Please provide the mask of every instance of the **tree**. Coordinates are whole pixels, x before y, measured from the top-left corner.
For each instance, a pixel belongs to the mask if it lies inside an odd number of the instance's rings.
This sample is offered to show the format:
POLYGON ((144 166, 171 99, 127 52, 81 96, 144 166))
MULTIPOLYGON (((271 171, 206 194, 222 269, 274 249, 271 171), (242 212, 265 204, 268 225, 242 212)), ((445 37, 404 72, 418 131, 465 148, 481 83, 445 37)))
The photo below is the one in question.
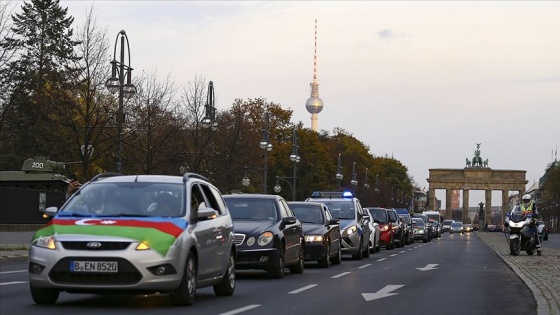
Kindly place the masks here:
POLYGON ((82 181, 97 173, 105 171, 109 166, 103 162, 103 157, 112 152, 114 139, 116 138, 114 123, 116 110, 110 101, 104 84, 109 72, 109 64, 105 61, 109 51, 106 30, 100 30, 97 25, 92 5, 86 12, 85 24, 78 28, 77 38, 80 44, 76 47, 76 54, 83 57, 75 61, 74 68, 83 70, 74 73, 72 80, 74 83, 69 93, 73 102, 68 102, 68 107, 57 119, 60 125, 69 131, 67 139, 69 160, 74 161, 82 161, 81 175, 82 181))
POLYGON ((11 130, 5 147, 23 157, 38 154, 55 153, 51 148, 60 145, 67 134, 56 128, 55 118, 66 110, 67 104, 73 102, 67 91, 72 83, 71 79, 76 71, 80 70, 73 67, 73 62, 79 59, 74 53, 74 47, 79 43, 73 40, 72 17, 67 17, 67 9, 61 8, 58 0, 34 0, 22 4, 22 13, 12 15, 12 34, 4 39, 1 47, 16 55, 2 71, 1 76, 10 81, 11 98, 8 115, 1 130, 11 130))
POLYGON ((158 78, 157 71, 153 71, 143 75, 139 80, 137 95, 131 101, 130 108, 127 108, 127 118, 126 123, 128 132, 125 137, 126 169, 129 173, 154 174, 179 174, 178 160, 183 149, 182 126, 178 117, 178 109, 174 100, 175 90, 174 81, 168 76, 162 79, 158 78))
POLYGON ((541 208, 539 209, 544 221, 548 221, 548 223, 552 225, 551 228, 556 231, 560 226, 560 161, 555 161, 549 165, 541 181, 542 183, 542 199, 540 203, 541 208))

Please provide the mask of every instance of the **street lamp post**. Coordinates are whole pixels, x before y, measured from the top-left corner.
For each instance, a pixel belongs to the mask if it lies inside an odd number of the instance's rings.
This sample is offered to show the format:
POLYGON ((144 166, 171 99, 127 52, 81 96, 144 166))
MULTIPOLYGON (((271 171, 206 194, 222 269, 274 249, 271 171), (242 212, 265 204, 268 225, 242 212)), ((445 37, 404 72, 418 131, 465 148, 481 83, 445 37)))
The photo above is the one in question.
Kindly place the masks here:
POLYGON ((261 175, 256 171, 254 169, 250 169, 246 167, 245 167, 244 171, 244 175, 242 179, 242 185, 246 187, 250 185, 250 179, 248 176, 247 171, 249 170, 253 172, 258 175, 262 182, 263 179, 261 175))
POLYGON ((292 188, 292 200, 296 202, 296 171, 297 165, 300 161, 300 157, 298 153, 299 146, 297 144, 297 134, 296 129, 294 129, 293 136, 292 152, 290 156, 290 159, 293 163, 293 174, 292 179, 293 183, 292 188))
POLYGON ((210 81, 208 87, 207 96, 207 100, 205 106, 205 115, 201 122, 205 127, 209 127, 213 130, 216 130, 217 128, 216 114, 215 101, 213 82, 214 81, 210 81))
POLYGON ((260 142, 260 148, 264 150, 264 170, 263 189, 263 193, 266 194, 267 192, 267 173, 268 169, 267 164, 268 156, 268 152, 272 150, 272 143, 270 143, 269 119, 269 113, 266 111, 264 115, 264 123, 262 131, 262 139, 260 142))
POLYGON ((363 198, 367 205, 366 194, 367 196, 367 190, 368 190, 370 186, 369 184, 368 173, 368 169, 366 166, 365 170, 365 174, 364 183, 363 188, 364 186, 364 193, 363 198))
POLYGON ((336 176, 337 182, 337 188, 340 192, 341 188, 341 181, 343 178, 343 176, 341 172, 342 171, 341 158, 341 154, 339 153, 338 159, 338 163, 336 176))
POLYGON ((351 184, 353 187, 353 194, 355 194, 355 188, 358 183, 357 179, 357 175, 355 171, 356 162, 353 162, 352 176, 351 180, 351 184))
MULTIPOLYGON (((276 193, 280 193, 281 191, 281 187, 279 181, 279 180, 283 180, 284 181, 289 185, 293 193, 295 190, 293 189, 295 189, 292 185, 287 179, 291 179, 288 177, 284 177, 276 176, 276 185, 274 186, 274 190, 276 193)), ((295 202, 295 199, 294 200, 295 202)))
POLYGON ((131 98, 136 92, 136 87, 131 82, 131 71, 134 69, 130 67, 130 51, 128 39, 125 31, 121 30, 117 36, 115 43, 113 61, 111 61, 112 69, 112 75, 106 82, 106 86, 111 93, 118 93, 119 103, 118 107, 117 120, 118 146, 117 157, 117 172, 121 174, 122 168, 122 148, 123 136, 122 132, 125 115, 123 111, 124 103, 124 98, 131 98), (120 37, 120 61, 116 61, 116 50, 119 37, 120 37), (128 65, 125 64, 125 38, 128 52, 128 65))

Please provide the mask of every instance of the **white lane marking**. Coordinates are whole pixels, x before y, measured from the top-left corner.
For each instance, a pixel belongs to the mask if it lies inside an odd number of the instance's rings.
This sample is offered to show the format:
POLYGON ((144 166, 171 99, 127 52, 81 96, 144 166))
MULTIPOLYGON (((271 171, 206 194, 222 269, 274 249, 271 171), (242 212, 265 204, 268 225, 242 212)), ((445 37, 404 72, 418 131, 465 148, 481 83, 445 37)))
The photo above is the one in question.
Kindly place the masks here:
POLYGON ((398 253, 405 253, 407 251, 404 250, 400 252, 398 253))
POLYGON ((367 264, 359 267, 357 268, 361 269, 371 266, 371 264, 367 264))
POLYGON ((440 264, 429 264, 424 267, 422 268, 415 268, 422 271, 424 271, 437 269, 439 268, 435 268, 440 264))
POLYGON ((28 270, 17 270, 13 271, 10 271, 0 272, 0 274, 6 274, 17 273, 28 272, 28 270))
POLYGON ((408 251, 413 250, 410 248, 408 249, 406 250, 408 251))
POLYGON ((391 257, 396 256, 398 254, 393 254, 391 255, 389 256, 391 257))
POLYGON ((394 291, 404 286, 405 285, 388 285, 375 293, 362 293, 362 295, 366 301, 369 301, 378 299, 394 295, 396 295, 399 293, 392 293, 392 291, 394 291))
POLYGON ((386 259, 387 258, 381 258, 376 261, 382 261, 386 259))
POLYGON ((295 291, 288 292, 288 294, 296 294, 301 292, 312 288, 318 285, 319 284, 310 284, 312 285, 308 285, 299 289, 293 290, 295 291))
POLYGON ((352 273, 350 272, 344 272, 342 273, 331 277, 331 278, 335 279, 333 278, 338 278, 346 275, 352 273))
POLYGON ((8 282, 0 283, 0 286, 7 285, 22 284, 28 283, 28 281, 16 281, 12 282, 8 282))
POLYGON ((244 307, 233 310, 224 313, 218 314, 221 315, 232 315, 236 314, 249 310, 262 306, 257 304, 253 304, 244 307))

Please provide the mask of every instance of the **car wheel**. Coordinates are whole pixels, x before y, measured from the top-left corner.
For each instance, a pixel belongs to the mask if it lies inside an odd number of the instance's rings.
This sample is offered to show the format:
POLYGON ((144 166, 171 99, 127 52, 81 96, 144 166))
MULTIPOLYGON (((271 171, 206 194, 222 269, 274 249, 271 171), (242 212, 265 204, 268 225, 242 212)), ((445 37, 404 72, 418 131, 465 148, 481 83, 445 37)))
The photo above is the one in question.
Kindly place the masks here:
POLYGON ((544 236, 543 240, 548 241, 548 234, 547 232, 544 236))
POLYGON ((187 256, 185 267, 181 283, 178 289, 171 291, 170 298, 173 304, 177 306, 188 306, 194 304, 195 296, 196 292, 197 278, 197 270, 196 261, 192 250, 187 256))
POLYGON ((235 288, 236 283, 235 264, 235 258, 233 252, 235 249, 230 250, 230 254, 226 271, 220 283, 213 286, 214 291, 217 296, 229 296, 233 295, 235 288))
POLYGON ((331 261, 333 265, 334 264, 337 265, 341 263, 342 259, 342 254, 340 245, 339 244, 338 249, 336 256, 333 257, 331 261))
POLYGON ((279 259, 276 265, 275 266, 271 266, 267 271, 268 277, 278 279, 283 278, 284 274, 284 260, 283 255, 284 257, 284 252, 283 247, 280 251, 279 255, 279 259))
POLYGON ((304 245, 302 244, 301 243, 299 257, 298 256, 298 261, 296 264, 289 267, 291 273, 295 273, 300 274, 298 273, 303 273, 304 269, 304 258, 305 260, 304 251, 304 245))
POLYGON ((360 242, 357 253, 352 255, 352 259, 356 260, 360 260, 363 259, 363 249, 362 251, 363 245, 363 238, 360 238, 360 242))
POLYGON ((396 246, 394 236, 394 234, 391 240, 391 250, 394 250, 396 246))
POLYGON ((318 260, 318 263, 320 267, 325 268, 329 267, 331 263, 330 254, 330 244, 328 240, 327 241, 326 250, 326 254, 323 258, 318 260))
POLYGON ((59 291, 54 289, 50 289, 38 288, 31 286, 30 285, 31 294, 33 299, 36 304, 55 304, 59 296, 59 291))
POLYGON ((369 253, 372 254, 374 254, 376 252, 375 245, 375 237, 374 240, 370 242, 370 244, 368 245, 370 245, 368 249, 369 249, 369 253))
POLYGON ((368 244, 367 244, 365 249, 363 251, 363 255, 362 253, 363 258, 368 258, 370 255, 369 242, 368 240, 368 244))

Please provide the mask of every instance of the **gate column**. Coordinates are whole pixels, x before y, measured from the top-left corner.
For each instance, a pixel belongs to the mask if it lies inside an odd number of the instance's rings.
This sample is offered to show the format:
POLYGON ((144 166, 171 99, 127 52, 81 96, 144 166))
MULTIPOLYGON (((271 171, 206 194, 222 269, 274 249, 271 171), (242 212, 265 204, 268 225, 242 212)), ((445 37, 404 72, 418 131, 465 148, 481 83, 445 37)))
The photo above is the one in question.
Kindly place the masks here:
POLYGON ((452 189, 447 189, 446 187, 446 213, 445 217, 447 218, 451 218, 452 216, 452 189))
POLYGON ((485 224, 493 224, 492 221, 492 208, 491 204, 492 200, 492 190, 486 190, 485 193, 485 202, 486 206, 485 217, 485 224))
POLYGON ((469 191, 468 189, 464 189, 463 192, 463 199, 462 222, 468 222, 469 212, 469 203, 468 205, 469 199, 469 191))

